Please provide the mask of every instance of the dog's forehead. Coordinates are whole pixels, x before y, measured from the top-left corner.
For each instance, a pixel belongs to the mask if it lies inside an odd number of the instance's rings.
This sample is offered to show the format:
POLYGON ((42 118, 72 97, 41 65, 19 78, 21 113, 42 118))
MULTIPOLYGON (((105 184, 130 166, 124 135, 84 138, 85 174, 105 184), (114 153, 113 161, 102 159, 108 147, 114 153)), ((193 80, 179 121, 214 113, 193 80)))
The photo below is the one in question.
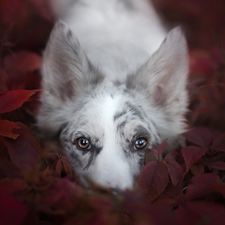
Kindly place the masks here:
POLYGON ((141 106, 136 104, 133 96, 128 93, 124 93, 124 89, 120 89, 117 91, 108 89, 103 91, 98 94, 93 95, 86 100, 86 102, 81 109, 81 113, 78 113, 79 117, 77 120, 77 130, 82 129, 87 132, 91 136, 104 136, 107 138, 108 136, 112 139, 122 133, 129 138, 138 130, 147 130, 143 128, 146 127, 146 116, 145 112, 141 106))

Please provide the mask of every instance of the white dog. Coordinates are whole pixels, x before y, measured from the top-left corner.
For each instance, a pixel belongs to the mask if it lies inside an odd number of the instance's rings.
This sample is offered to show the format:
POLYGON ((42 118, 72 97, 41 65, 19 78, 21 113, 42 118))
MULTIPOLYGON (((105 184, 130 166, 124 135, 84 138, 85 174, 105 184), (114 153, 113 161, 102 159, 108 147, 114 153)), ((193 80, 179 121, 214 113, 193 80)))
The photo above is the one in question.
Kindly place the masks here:
POLYGON ((40 112, 38 118, 38 124, 45 138, 58 138, 71 164, 76 172, 87 177, 104 186, 119 189, 131 188, 136 181, 144 164, 145 151, 156 146, 167 138, 169 142, 168 151, 173 149, 178 137, 184 130, 184 121, 183 116, 186 111, 188 101, 186 87, 188 71, 188 58, 186 40, 179 27, 175 28, 167 34, 148 0, 139 0, 54 0, 54 9, 61 21, 56 24, 51 34, 44 54, 42 71, 43 79, 42 83, 43 87, 40 112))

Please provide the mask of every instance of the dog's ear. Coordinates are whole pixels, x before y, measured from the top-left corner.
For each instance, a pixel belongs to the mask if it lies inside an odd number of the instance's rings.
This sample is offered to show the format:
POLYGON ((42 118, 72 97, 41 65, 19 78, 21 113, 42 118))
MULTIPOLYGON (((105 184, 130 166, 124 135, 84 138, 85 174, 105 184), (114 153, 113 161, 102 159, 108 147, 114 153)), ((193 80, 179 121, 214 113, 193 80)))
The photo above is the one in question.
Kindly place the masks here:
POLYGON ((180 28, 178 27, 172 30, 168 35, 160 47, 139 70, 135 74, 128 76, 127 83, 128 88, 136 89, 138 91, 144 91, 148 94, 150 98, 155 104, 164 108, 171 114, 182 114, 185 112, 187 105, 187 93, 186 88, 189 64, 188 57, 186 40, 180 28))
POLYGON ((89 69, 90 64, 76 37, 72 34, 71 30, 67 26, 67 25, 60 21, 55 26, 50 36, 44 55, 43 60, 42 73, 43 79, 42 83, 43 89, 47 93, 63 100, 68 97, 70 97, 74 94, 76 86, 84 79, 89 69))
POLYGON ((78 41, 66 24, 60 21, 55 26, 51 34, 43 57, 42 74, 42 92, 40 100, 42 104, 41 104, 39 116, 38 118, 39 126, 45 128, 43 130, 57 132, 65 121, 65 113, 67 112, 63 106, 70 105, 68 102, 74 99, 81 88, 92 85, 89 89, 100 82, 103 78, 97 70, 92 66, 84 52, 78 41))

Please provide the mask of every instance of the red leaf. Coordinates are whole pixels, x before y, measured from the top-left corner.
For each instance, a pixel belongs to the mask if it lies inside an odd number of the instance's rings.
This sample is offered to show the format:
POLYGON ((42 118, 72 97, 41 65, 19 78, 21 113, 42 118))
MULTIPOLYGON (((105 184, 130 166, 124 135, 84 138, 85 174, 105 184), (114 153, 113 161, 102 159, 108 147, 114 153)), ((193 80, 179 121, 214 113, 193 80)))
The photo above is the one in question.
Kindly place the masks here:
POLYGON ((7 55, 4 59, 4 68, 8 71, 27 72, 29 72, 34 71, 39 69, 41 65, 41 57, 37 54, 33 52, 26 51, 22 50, 24 51, 18 51, 13 54, 7 55))
POLYGON ((219 182, 220 180, 219 176, 215 174, 211 173, 207 173, 203 174, 200 174, 193 177, 190 182, 193 183, 204 183, 213 185, 219 182))
POLYGON ((61 161, 64 169, 69 178, 72 179, 73 177, 73 169, 69 162, 67 161, 67 157, 66 156, 62 156, 62 157, 61 161))
POLYGON ((187 139, 189 141, 194 144, 198 145, 202 147, 209 147, 210 143, 211 145, 212 140, 214 137, 210 129, 206 128, 198 127, 200 128, 195 128, 183 134, 187 139))
POLYGON ((62 163, 60 159, 59 159, 56 164, 56 172, 57 176, 59 176, 60 178, 62 171, 62 163))
POLYGON ((159 158, 157 154, 150 149, 147 149, 145 153, 145 165, 150 162, 153 161, 154 161, 158 162, 159 160, 159 158))
POLYGON ((20 135, 19 136, 16 140, 12 140, 5 138, 4 139, 4 143, 8 150, 9 155, 12 162, 16 164, 21 169, 25 170, 35 165, 39 156, 39 154, 41 151, 40 145, 35 138, 28 127, 25 125, 21 123, 17 123, 20 127, 22 129, 18 129, 14 132, 20 135))
POLYGON ((213 139, 213 142, 211 148, 216 150, 219 151, 225 152, 225 141, 223 144, 220 138, 218 137, 217 137, 213 139))
POLYGON ((185 225, 203 224, 212 225, 224 225, 225 217, 225 207, 221 205, 217 205, 217 204, 204 201, 194 201, 192 202, 188 202, 183 206, 184 205, 179 206, 177 210, 176 209, 176 214, 180 224, 185 225))
POLYGON ((170 209, 171 208, 164 204, 155 204, 157 205, 152 205, 149 207, 148 214, 149 214, 151 219, 149 222, 145 223, 137 223, 140 224, 146 224, 165 225, 179 225, 178 221, 175 215, 175 212, 170 209))
POLYGON ((157 201, 152 204, 148 204, 148 202, 145 196, 138 189, 134 191, 127 190, 123 195, 124 199, 122 206, 122 212, 124 208, 124 210, 130 218, 129 222, 125 223, 114 223, 117 224, 128 224, 133 225, 131 224, 139 225, 143 224, 167 225, 178 225, 177 218, 176 219, 174 210, 171 210, 170 204, 165 204, 165 202, 160 202, 160 200, 155 200, 157 201), (157 202, 159 201, 160 203, 157 202))
POLYGON ((211 162, 206 165, 212 167, 213 167, 213 168, 221 170, 225 170, 225 162, 219 161, 215 161, 217 162, 211 162))
POLYGON ((9 178, 14 178, 19 176, 19 173, 20 171, 17 166, 16 166, 11 162, 10 161, 3 158, 0 158, 0 179, 9 178))
POLYGON ((215 137, 212 142, 211 148, 212 146, 213 148, 216 147, 221 144, 221 139, 219 137, 215 137))
POLYGON ((17 1, 11 0, 7 0, 9 1, 0 1, 1 5, 0 10, 0 16, 1 22, 2 20, 4 24, 9 24, 13 22, 14 21, 16 21, 18 26, 22 28, 24 28, 24 25, 26 21, 28 14, 28 10, 23 10, 25 9, 24 4, 20 4, 22 3, 17 1))
POLYGON ((193 174, 196 175, 204 173, 204 166, 201 164, 195 165, 197 164, 193 164, 190 169, 193 174))
POLYGON ((49 6, 48 2, 45 0, 28 0, 34 4, 36 10, 42 17, 50 22, 52 22, 53 19, 51 14, 52 12, 52 11, 49 6))
POLYGON ((28 210, 27 206, 23 204, 17 200, 11 197, 6 195, 0 194, 0 224, 3 225, 20 225, 25 218, 27 214, 28 210))
POLYGON ((13 129, 15 128, 19 129, 20 128, 16 123, 6 120, 0 120, 0 136, 8 137, 9 138, 15 139, 20 135, 18 134, 13 133, 13 129))
POLYGON ((225 185, 223 184, 217 184, 219 185, 215 185, 211 187, 211 189, 217 192, 222 194, 224 197, 225 199, 225 185))
POLYGON ((40 201, 40 204, 38 205, 39 209, 44 210, 49 210, 50 207, 54 207, 55 210, 57 205, 58 210, 59 209, 64 210, 68 210, 68 207, 74 207, 78 199, 78 197, 83 195, 84 193, 82 188, 77 185, 73 182, 66 178, 56 178, 50 187, 46 191, 42 193, 40 201))
POLYGON ((210 173, 212 174, 206 173, 208 174, 200 174, 193 177, 190 182, 192 184, 188 185, 187 190, 185 197, 185 199, 193 200, 192 199, 200 198, 209 194, 212 192, 211 187, 214 185, 218 184, 220 180, 219 176, 215 174, 210 173))
POLYGON ((194 212, 191 208, 187 207, 186 208, 186 203, 185 206, 181 205, 181 207, 180 205, 176 211, 175 209, 176 217, 177 217, 179 222, 181 223, 179 224, 186 225, 192 225, 199 224, 197 223, 201 220, 201 216, 194 212))
POLYGON ((169 172, 170 177, 174 186, 181 181, 182 181, 183 176, 184 172, 182 167, 181 166, 175 159, 176 155, 177 157, 177 152, 175 151, 171 151, 173 152, 168 153, 165 158, 164 160, 169 172))
POLYGON ((138 182, 139 185, 147 194, 150 200, 151 201, 155 200, 165 189, 169 181, 168 172, 167 167, 162 163, 158 163, 154 161, 152 161, 147 164, 141 172, 138 182))
POLYGON ((182 155, 184 159, 186 167, 186 171, 188 171, 192 165, 194 163, 199 159, 206 154, 207 151, 208 150, 197 146, 190 146, 182 148, 182 155))
POLYGON ((3 193, 8 195, 14 193, 14 192, 22 189, 25 185, 26 184, 24 180, 17 178, 13 179, 6 179, 0 182, 0 193, 3 193))
POLYGON ((1 92, 0 95, 0 113, 3 113, 10 112, 22 106, 22 104, 26 101, 33 95, 40 90, 15 90, 13 91, 1 92))
POLYGON ((163 154, 163 153, 165 150, 168 144, 167 140, 166 140, 161 144, 152 149, 150 149, 158 155, 158 156, 162 154, 163 154))
POLYGON ((212 148, 215 149, 215 150, 225 152, 225 143, 221 143, 215 147, 212 148))

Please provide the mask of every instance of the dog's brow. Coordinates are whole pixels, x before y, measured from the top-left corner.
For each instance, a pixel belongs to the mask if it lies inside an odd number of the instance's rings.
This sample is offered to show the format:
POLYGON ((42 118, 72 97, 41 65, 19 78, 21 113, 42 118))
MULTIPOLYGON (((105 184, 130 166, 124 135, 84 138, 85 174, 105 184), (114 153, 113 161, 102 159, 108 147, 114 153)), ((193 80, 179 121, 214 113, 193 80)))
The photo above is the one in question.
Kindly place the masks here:
POLYGON ((127 110, 126 109, 122 110, 124 111, 118 112, 114 115, 114 122, 123 116, 127 113, 127 110))
POLYGON ((144 127, 140 125, 141 126, 137 126, 134 130, 136 139, 137 138, 140 137, 144 137, 149 139, 150 142, 150 138, 151 136, 148 130, 144 127))
POLYGON ((136 116, 142 120, 144 120, 144 118, 143 113, 141 109, 134 105, 129 102, 126 102, 125 106, 128 110, 128 111, 132 113, 133 116, 136 116))

